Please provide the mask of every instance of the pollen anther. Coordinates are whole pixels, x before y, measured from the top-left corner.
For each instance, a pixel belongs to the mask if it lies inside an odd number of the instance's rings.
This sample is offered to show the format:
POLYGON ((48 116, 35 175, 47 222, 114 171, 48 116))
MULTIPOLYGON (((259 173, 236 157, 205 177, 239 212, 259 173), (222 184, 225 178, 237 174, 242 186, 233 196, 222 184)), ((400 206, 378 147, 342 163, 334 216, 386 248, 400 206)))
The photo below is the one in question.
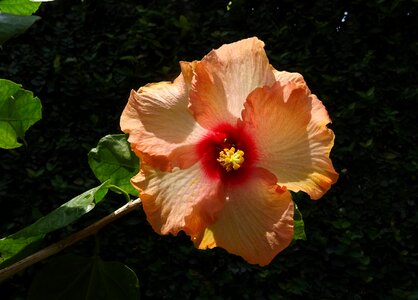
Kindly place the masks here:
POLYGON ((240 168, 244 161, 244 153, 241 149, 236 151, 234 147, 229 148, 231 149, 226 149, 226 148, 219 152, 219 157, 217 160, 226 170, 228 172, 232 170, 236 170, 240 168))

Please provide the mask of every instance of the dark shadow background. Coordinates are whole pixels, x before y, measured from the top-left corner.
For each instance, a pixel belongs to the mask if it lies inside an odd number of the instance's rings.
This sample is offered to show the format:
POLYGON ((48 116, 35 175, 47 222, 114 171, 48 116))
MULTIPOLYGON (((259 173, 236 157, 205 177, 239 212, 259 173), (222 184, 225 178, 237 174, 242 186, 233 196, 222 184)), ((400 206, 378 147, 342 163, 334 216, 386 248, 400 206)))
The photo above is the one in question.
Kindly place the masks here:
MULTIPOLYGON (((252 266, 222 250, 197 251, 187 237, 159 236, 152 231, 141 210, 110 225, 99 234, 102 259, 120 261, 133 268, 139 277, 142 299, 418 299, 417 187, 418 155, 417 143, 418 53, 418 2, 402 0, 342 1, 329 0, 307 1, 252 1, 248 0, 216 1, 169 0, 165 1, 104 0, 58 1, 42 4, 37 14, 43 17, 23 35, 5 43, 0 52, 0 77, 18 82, 39 97, 43 104, 43 119, 27 132, 28 147, 0 151, 0 236, 9 234, 27 225, 69 199, 98 184, 88 166, 87 154, 106 133, 119 133, 119 117, 131 90, 150 82, 174 79, 179 72, 178 61, 200 59, 213 48, 246 37, 257 36, 265 42, 270 62, 279 70, 296 71, 303 74, 311 89, 325 104, 333 121, 331 127, 337 136, 331 156, 341 178, 321 200, 313 202, 304 194, 295 198, 305 218, 307 241, 299 241, 283 252, 267 267, 252 266)), ((32 279, 46 262, 31 267, 0 286, 0 298, 5 299, 25 299, 32 279)), ((47 244, 95 220, 121 205, 124 199, 114 196, 76 224, 47 238, 47 244)), ((88 256, 92 254, 94 241, 88 239, 65 251, 88 256)))

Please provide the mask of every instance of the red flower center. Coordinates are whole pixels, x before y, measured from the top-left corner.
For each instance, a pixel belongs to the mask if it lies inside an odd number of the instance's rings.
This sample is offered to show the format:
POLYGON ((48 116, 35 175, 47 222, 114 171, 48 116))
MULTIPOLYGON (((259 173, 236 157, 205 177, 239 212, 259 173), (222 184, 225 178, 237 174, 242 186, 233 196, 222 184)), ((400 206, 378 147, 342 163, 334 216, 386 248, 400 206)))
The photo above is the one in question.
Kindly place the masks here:
POLYGON ((258 156, 254 141, 250 135, 246 132, 244 127, 238 125, 234 126, 227 123, 223 123, 214 128, 203 138, 197 143, 196 150, 201 162, 202 167, 209 178, 214 179, 219 179, 228 184, 239 184, 244 182, 250 175, 258 156))

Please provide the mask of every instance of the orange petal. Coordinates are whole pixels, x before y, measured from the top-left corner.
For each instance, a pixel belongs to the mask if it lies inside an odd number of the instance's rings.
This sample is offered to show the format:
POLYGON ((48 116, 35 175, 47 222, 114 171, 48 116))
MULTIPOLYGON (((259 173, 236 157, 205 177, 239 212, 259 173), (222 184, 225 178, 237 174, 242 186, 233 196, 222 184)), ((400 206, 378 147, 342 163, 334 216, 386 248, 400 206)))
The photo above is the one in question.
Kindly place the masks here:
POLYGON ((294 76, 295 80, 278 82, 272 86, 257 89, 249 95, 242 114, 243 122, 254 135, 260 155, 259 166, 268 169, 276 175, 280 184, 295 192, 301 190, 309 194, 312 199, 318 199, 330 188, 331 184, 335 183, 338 177, 329 158, 330 151, 333 145, 334 137, 334 132, 325 126, 331 121, 325 108, 315 95, 311 94, 306 85, 301 81, 299 76, 294 76))
POLYGON ((175 169, 171 172, 163 172, 156 170, 145 164, 141 164, 141 172, 130 181, 138 189, 148 221, 156 232, 163 234, 171 233, 175 235, 182 230, 187 234, 194 237, 200 234, 208 224, 214 222, 214 215, 221 209, 223 202, 221 195, 220 182, 207 179, 198 162, 187 169, 175 169))
POLYGON ((123 131, 129 134, 129 141, 133 150, 144 161, 149 164, 162 170, 170 170, 174 167, 186 168, 193 164, 197 161, 193 144, 206 133, 206 130, 198 125, 189 111, 187 107, 190 87, 193 73, 194 63, 180 62, 182 73, 172 82, 164 82, 149 84, 141 88, 137 92, 132 91, 128 102, 122 114, 120 124, 123 131))
POLYGON ((288 82, 292 82, 303 88, 308 88, 306 83, 302 75, 298 73, 294 72, 282 71, 278 71, 274 69, 273 73, 276 79, 276 81, 278 81, 283 85, 284 85, 288 82))
POLYGON ((275 184, 276 178, 272 174, 265 170, 258 170, 254 176, 244 187, 231 189, 227 192, 227 196, 223 209, 219 212, 217 220, 213 224, 208 226, 200 240, 196 240, 196 246, 201 249, 217 247, 221 247, 234 254, 242 256, 246 261, 253 264, 266 265, 281 251, 289 245, 293 237, 293 204, 290 193, 275 184))
POLYGON ((221 123, 230 122, 234 123, 238 119, 243 108, 243 104, 249 93, 257 87, 267 85, 272 85, 275 81, 273 69, 269 63, 264 48, 264 43, 256 38, 249 38, 230 44, 224 45, 218 49, 212 51, 196 64, 195 73, 190 94, 190 108, 199 124, 208 129, 212 128, 221 123))

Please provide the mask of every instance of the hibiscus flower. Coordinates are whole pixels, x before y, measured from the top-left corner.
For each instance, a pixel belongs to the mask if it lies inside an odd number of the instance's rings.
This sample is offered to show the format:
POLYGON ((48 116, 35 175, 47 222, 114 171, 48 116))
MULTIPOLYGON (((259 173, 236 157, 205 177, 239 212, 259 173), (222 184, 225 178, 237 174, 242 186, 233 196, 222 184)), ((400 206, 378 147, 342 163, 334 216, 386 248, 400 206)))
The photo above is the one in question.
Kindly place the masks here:
POLYGON ((264 50, 264 43, 256 38, 249 38, 214 49, 200 61, 180 62, 181 73, 174 81, 148 84, 132 92, 121 117, 121 129, 128 134, 132 149, 141 160, 140 173, 131 180, 134 187, 138 189, 148 221, 157 233, 175 235, 182 230, 189 235, 197 248, 202 249, 221 247, 253 264, 266 265, 281 251, 289 245, 293 237, 293 216, 294 208, 290 192, 304 191, 313 199, 319 199, 338 178, 329 156, 334 140, 333 131, 327 127, 331 121, 323 104, 308 88, 301 74, 275 70, 270 64, 264 50))

